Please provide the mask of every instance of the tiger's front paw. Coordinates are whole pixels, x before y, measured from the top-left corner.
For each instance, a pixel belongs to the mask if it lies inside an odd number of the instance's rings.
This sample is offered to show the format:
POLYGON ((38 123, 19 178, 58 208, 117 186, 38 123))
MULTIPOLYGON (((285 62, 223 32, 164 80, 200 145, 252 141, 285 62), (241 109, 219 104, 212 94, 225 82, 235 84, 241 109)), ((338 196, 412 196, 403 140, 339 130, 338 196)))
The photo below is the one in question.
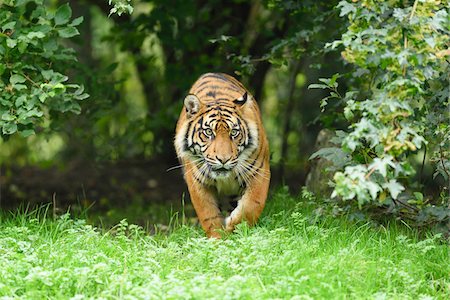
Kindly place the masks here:
POLYGON ((232 216, 230 216, 225 219, 225 230, 228 232, 233 232, 236 224, 233 221, 233 220, 232 216))
POLYGON ((215 231, 211 231, 206 233, 208 238, 215 239, 221 239, 222 237, 222 236, 219 231, 213 230, 215 231))

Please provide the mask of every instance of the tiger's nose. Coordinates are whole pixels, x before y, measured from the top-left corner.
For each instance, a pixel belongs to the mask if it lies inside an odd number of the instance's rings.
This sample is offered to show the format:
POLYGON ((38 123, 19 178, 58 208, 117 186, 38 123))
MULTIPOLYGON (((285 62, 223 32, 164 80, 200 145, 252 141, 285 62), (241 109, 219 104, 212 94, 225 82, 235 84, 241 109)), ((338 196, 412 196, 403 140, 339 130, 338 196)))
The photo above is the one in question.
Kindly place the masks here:
POLYGON ((223 164, 221 165, 225 165, 225 163, 226 163, 232 158, 230 157, 216 157, 217 160, 221 163, 223 164))

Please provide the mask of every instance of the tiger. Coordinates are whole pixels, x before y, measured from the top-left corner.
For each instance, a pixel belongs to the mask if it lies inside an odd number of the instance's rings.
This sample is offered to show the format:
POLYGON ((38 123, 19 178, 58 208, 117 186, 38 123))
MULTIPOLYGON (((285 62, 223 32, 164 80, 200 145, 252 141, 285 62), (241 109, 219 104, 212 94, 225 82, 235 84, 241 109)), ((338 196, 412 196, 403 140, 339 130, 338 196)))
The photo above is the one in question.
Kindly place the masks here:
POLYGON ((264 208, 268 193, 270 180, 269 151, 269 145, 257 102, 243 84, 233 77, 223 73, 207 73, 200 76, 197 81, 193 84, 184 100, 184 104, 177 123, 174 144, 180 164, 183 168, 184 178, 187 185, 191 200, 200 223, 208 238, 221 238, 224 233, 233 232, 237 224, 245 221, 251 226, 257 222, 264 208), (220 204, 234 199, 238 205, 225 217, 220 208, 220 204))

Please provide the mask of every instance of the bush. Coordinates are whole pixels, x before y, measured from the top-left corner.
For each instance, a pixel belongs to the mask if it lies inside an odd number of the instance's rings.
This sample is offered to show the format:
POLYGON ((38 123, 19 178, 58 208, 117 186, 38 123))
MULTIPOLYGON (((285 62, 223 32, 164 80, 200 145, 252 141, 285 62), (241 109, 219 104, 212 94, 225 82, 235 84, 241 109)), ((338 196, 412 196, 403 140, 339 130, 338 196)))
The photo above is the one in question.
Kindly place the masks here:
MULTIPOLYGON (((448 55, 449 35, 448 14, 444 3, 437 1, 416 1, 410 5, 403 1, 367 1, 353 2, 341 1, 338 6, 342 17, 347 16, 349 24, 341 39, 328 44, 327 48, 343 47, 342 58, 354 67, 350 75, 354 88, 342 96, 338 91, 338 75, 310 87, 328 89, 332 94, 321 102, 324 107, 333 97, 343 103, 343 115, 350 124, 346 131, 338 131, 334 142, 350 158, 334 176, 334 188, 333 197, 357 201, 358 206, 389 205, 392 210, 421 224, 448 221, 450 215, 448 189, 442 182, 449 182, 450 165, 449 90, 448 76, 449 72, 448 55), (416 172, 413 158, 423 148, 435 170, 433 177, 440 186, 440 194, 424 196, 425 186, 421 185, 420 179, 413 176, 416 172)), ((324 154, 332 152, 321 150, 324 154)), ((327 159, 333 160, 328 154, 327 159)))
POLYGON ((62 5, 54 12, 49 12, 43 4, 43 0, 22 1, 18 0, 9 0, 0 5, 0 137, 4 138, 17 132, 24 136, 28 136, 34 134, 37 128, 44 125, 49 120, 54 112, 67 112, 80 113, 80 107, 78 101, 88 97, 81 85, 68 83, 68 77, 65 72, 70 65, 76 61, 73 49, 69 48, 64 44, 64 40, 80 34, 76 27, 83 21, 82 17, 71 20, 72 10, 68 4, 62 5))

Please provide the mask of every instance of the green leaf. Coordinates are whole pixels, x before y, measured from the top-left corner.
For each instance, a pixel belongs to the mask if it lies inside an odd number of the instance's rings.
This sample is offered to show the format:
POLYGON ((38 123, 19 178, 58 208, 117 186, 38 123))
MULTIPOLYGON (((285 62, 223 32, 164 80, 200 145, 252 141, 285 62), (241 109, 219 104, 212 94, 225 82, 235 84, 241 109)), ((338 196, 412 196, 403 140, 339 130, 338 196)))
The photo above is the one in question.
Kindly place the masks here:
POLYGON ((17 124, 13 123, 8 123, 4 125, 3 124, 2 133, 5 134, 12 134, 16 132, 17 130, 17 124))
POLYGON ((79 35, 79 31, 74 27, 66 27, 68 28, 59 29, 58 32, 59 36, 65 38, 69 38, 74 36, 79 35))
POLYGON ((27 99, 26 95, 22 95, 18 97, 15 102, 15 106, 18 107, 22 106, 25 102, 26 104, 27 99))
POLYGON ((383 184, 382 187, 389 190, 390 194, 393 199, 397 199, 398 196, 405 188, 399 183, 394 179, 392 179, 388 182, 383 184))
POLYGON ((323 84, 310 84, 308 87, 308 89, 325 89, 330 88, 327 85, 323 84))
POLYGON ((19 91, 20 90, 27 89, 27 86, 23 84, 14 84, 14 89, 19 91))
POLYGON ((51 40, 46 41, 43 43, 43 47, 46 53, 50 53, 50 54, 58 49, 58 45, 56 40, 55 39, 51 39, 51 40))
POLYGON ((66 24, 69 20, 72 14, 72 11, 68 3, 63 5, 58 8, 55 14, 55 25, 59 25, 66 24))
POLYGON ((43 116, 43 112, 38 110, 36 107, 31 110, 24 113, 22 117, 24 117, 26 119, 33 117, 41 117, 43 116))
POLYGON ((370 196, 371 196, 372 200, 375 200, 377 196, 378 193, 381 189, 379 185, 373 182, 369 181, 368 180, 365 184, 366 187, 369 192, 370 196))
POLYGON ((339 7, 341 11, 339 16, 341 16, 341 17, 353 12, 356 12, 356 8, 354 4, 349 3, 346 1, 340 1, 337 7, 339 7))
POLYGON ((9 22, 7 23, 1 27, 2 29, 2 31, 9 30, 7 29, 12 30, 13 30, 16 23, 16 21, 11 21, 13 22, 9 22))
POLYGON ((21 41, 19 44, 18 49, 21 54, 23 54, 26 50, 28 46, 28 43, 21 41))
POLYGON ((69 25, 72 26, 77 26, 81 24, 84 20, 84 17, 82 16, 79 17, 74 19, 69 25))
POLYGON ((57 94, 61 94, 65 92, 66 88, 63 83, 58 83, 56 84, 52 87, 53 91, 57 94))
POLYGON ((26 80, 27 79, 23 76, 18 74, 13 74, 10 78, 10 83, 14 85, 15 84, 20 83, 24 83, 26 80))
POLYGON ((28 137, 35 134, 35 131, 32 129, 26 129, 28 130, 24 130, 20 132, 20 135, 23 137, 28 137))
POLYGON ((414 193, 415 198, 421 202, 423 201, 423 197, 424 198, 422 193, 418 192, 414 192, 413 195, 414 193))
POLYGON ((48 97, 47 93, 41 93, 38 98, 39 98, 39 101, 43 103, 48 97))
POLYGON ((35 32, 29 32, 27 35, 28 38, 31 39, 37 38, 40 39, 45 37, 45 34, 42 32, 39 31, 35 32))
MULTIPOLYGON (((29 0, 15 0, 17 1, 13 1, 15 7, 18 7, 26 4, 31 1, 29 0)), ((42 5, 43 4, 43 0, 35 0, 34 2, 39 5, 42 5)))
POLYGON ((7 46, 10 48, 14 48, 17 44, 17 40, 15 40, 10 38, 9 37, 6 41, 7 46))
POLYGON ((4 122, 5 121, 9 122, 15 120, 15 117, 9 113, 7 112, 5 113, 3 113, 1 118, 4 122))
POLYGON ((42 70, 41 73, 45 80, 49 80, 53 77, 54 73, 54 71, 52 70, 42 70))
POLYGON ((369 165, 369 169, 374 169, 378 171, 383 177, 386 177, 387 173, 387 167, 390 166, 393 168, 397 167, 396 166, 393 161, 393 157, 392 156, 388 156, 380 159, 379 157, 374 158, 373 162, 369 165))
POLYGON ((331 78, 329 84, 329 85, 334 87, 338 87, 338 85, 336 81, 339 77, 340 77, 342 76, 338 73, 335 73, 331 78))
POLYGON ((74 96, 75 99, 79 100, 83 100, 87 98, 89 98, 89 94, 85 93, 82 93, 84 94, 74 96))

